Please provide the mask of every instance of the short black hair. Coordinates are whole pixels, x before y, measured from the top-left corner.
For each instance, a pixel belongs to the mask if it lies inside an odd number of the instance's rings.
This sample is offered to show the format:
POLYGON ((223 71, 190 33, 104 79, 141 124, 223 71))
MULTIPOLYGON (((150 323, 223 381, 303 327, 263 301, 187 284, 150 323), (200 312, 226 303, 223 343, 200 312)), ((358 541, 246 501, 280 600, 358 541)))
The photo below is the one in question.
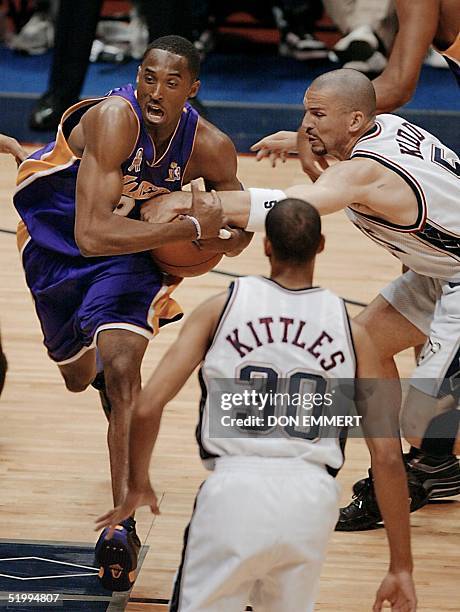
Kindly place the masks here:
POLYGON ((312 260, 316 255, 321 239, 321 219, 316 209, 310 204, 303 200, 295 198, 287 198, 276 203, 266 216, 265 225, 266 234, 272 246, 274 255, 276 259, 297 264, 302 264, 312 260))
POLYGON ((200 68, 200 57, 199 53, 193 44, 188 40, 180 36, 172 35, 168 35, 156 39, 147 46, 142 59, 142 64, 153 49, 158 49, 167 51, 185 58, 187 61, 188 67, 193 80, 198 79, 200 68))

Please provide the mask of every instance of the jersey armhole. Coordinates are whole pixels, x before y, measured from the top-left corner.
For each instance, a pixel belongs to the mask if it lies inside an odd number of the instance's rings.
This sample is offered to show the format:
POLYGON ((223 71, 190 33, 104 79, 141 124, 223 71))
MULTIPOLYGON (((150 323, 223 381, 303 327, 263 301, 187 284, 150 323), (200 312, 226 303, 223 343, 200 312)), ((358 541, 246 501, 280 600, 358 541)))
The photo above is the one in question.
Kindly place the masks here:
POLYGON ((353 209, 352 210, 362 216, 380 225, 397 231, 408 232, 414 232, 423 229, 427 216, 427 208, 425 195, 422 188, 414 176, 395 162, 387 158, 380 154, 364 149, 358 150, 353 153, 351 159, 360 158, 366 158, 377 162, 396 174, 403 179, 412 191, 417 201, 418 212, 416 221, 413 224, 405 226, 386 221, 376 216, 358 212, 353 209))
POLYGON ((238 289, 239 283, 238 278, 229 285, 227 298, 222 310, 217 321, 214 333, 210 339, 209 346, 206 352, 208 353, 213 347, 221 329, 233 303, 234 303, 238 289))

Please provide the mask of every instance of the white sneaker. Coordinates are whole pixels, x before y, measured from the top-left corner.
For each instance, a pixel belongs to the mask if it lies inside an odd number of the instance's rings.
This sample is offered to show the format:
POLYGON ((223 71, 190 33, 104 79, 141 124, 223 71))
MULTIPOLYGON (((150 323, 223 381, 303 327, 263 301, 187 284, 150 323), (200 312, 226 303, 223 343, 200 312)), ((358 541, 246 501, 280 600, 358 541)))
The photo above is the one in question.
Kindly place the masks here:
POLYGON ((144 18, 143 18, 135 8, 131 12, 131 17, 129 25, 129 39, 131 56, 135 59, 141 59, 149 43, 149 32, 144 18))
POLYGON ((279 46, 279 55, 287 57, 291 57, 302 61, 327 58, 328 54, 328 50, 325 44, 321 41, 317 39, 311 34, 308 33, 301 36, 289 31, 283 38, 279 46))
POLYGON ((356 61, 367 61, 380 47, 380 43, 378 38, 369 26, 361 26, 351 32, 346 36, 339 40, 333 48, 333 50, 339 62, 343 64, 356 61))
POLYGON ((427 54, 423 64, 436 68, 445 69, 449 69, 449 66, 445 59, 441 54, 431 47, 427 54))
POLYGON ((35 13, 16 36, 12 38, 10 45, 11 49, 32 55, 38 55, 43 54, 49 49, 53 47, 54 41, 54 24, 48 15, 44 13, 35 13))
POLYGON ((205 29, 200 35, 193 43, 198 52, 199 52, 201 61, 204 61, 206 55, 214 49, 216 42, 214 31, 210 29, 205 29))
POLYGON ((384 70, 387 64, 387 60, 385 56, 379 51, 375 51, 370 58, 364 61, 357 60, 353 61, 347 62, 341 66, 344 68, 353 69, 365 74, 373 74, 371 75, 380 74, 384 70))

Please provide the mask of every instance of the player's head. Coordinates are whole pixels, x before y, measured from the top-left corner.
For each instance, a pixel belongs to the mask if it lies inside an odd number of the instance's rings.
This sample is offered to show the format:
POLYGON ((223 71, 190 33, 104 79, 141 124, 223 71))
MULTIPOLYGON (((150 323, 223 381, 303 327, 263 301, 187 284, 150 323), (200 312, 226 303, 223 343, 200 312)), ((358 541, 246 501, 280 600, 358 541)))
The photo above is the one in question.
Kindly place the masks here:
POLYGON ((198 91, 200 83, 198 79, 200 64, 199 53, 191 42, 179 36, 170 35, 159 38, 148 45, 139 68, 137 78, 137 97, 143 114, 143 118, 148 127, 153 127, 164 125, 175 125, 179 118, 186 100, 191 97, 195 97, 198 91))
POLYGON ((317 254, 324 249, 324 238, 321 233, 321 219, 316 209, 306 201, 294 198, 287 198, 275 204, 266 216, 265 225, 266 234, 264 243, 265 253, 271 260, 272 266, 275 262, 280 265, 304 267, 308 265, 312 265, 317 254))
POLYGON ((308 136, 313 152, 318 155, 324 155, 328 153, 343 158, 349 153, 350 143, 367 131, 375 118, 376 104, 375 90, 370 80, 360 72, 350 69, 339 69, 321 75, 315 79, 307 90, 304 98, 305 114, 302 126, 308 136))

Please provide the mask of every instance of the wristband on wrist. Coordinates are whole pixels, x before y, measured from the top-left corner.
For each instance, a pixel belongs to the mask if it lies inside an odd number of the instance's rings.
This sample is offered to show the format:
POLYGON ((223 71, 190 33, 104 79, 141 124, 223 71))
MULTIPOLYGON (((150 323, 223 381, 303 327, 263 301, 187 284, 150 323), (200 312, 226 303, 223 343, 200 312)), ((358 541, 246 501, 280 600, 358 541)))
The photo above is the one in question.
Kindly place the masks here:
POLYGON ((193 216, 189 215, 185 215, 185 218, 190 220, 193 224, 195 226, 196 234, 197 234, 195 240, 200 240, 202 235, 201 226, 199 221, 193 216))
POLYGON ((269 211, 277 202, 286 198, 286 195, 283 191, 276 189, 249 188, 250 198, 251 203, 250 208, 248 222, 246 227, 246 231, 255 232, 264 231, 265 227, 265 218, 269 211))

